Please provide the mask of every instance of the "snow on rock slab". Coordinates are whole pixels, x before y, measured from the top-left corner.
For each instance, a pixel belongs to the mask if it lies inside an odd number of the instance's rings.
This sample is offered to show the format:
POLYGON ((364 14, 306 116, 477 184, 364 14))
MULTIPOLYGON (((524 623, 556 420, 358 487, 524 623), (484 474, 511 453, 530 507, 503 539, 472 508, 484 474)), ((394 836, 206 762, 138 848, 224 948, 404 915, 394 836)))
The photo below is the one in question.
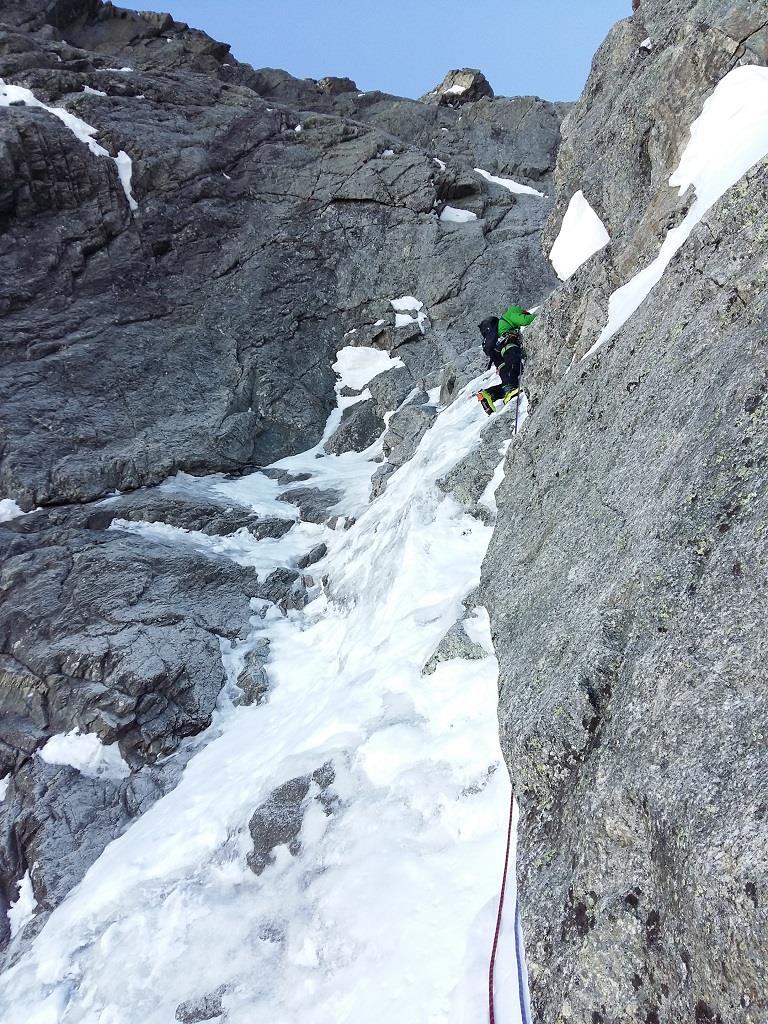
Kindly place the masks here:
POLYGON ((84 734, 76 729, 68 733, 52 736, 38 753, 42 760, 49 764, 70 766, 89 778, 107 778, 115 780, 126 778, 130 773, 130 769, 122 757, 117 743, 105 745, 97 735, 88 733, 84 734))
POLYGON ((768 67, 746 65, 733 70, 721 80, 705 103, 701 114, 691 127, 691 136, 677 168, 670 178, 669 185, 678 188, 681 196, 693 185, 695 192, 695 199, 684 220, 667 234, 656 259, 610 297, 608 321, 596 342, 583 358, 588 357, 616 334, 644 301, 661 278, 675 255, 688 239, 696 226, 717 201, 756 164, 768 155, 768 67))
POLYGON ((59 119, 76 137, 79 141, 86 145, 94 155, 114 160, 122 187, 131 210, 138 210, 138 205, 131 191, 132 162, 129 156, 121 150, 116 158, 112 158, 108 151, 93 139, 98 130, 63 108, 50 106, 39 101, 31 90, 18 86, 7 84, 0 77, 0 107, 20 103, 45 110, 59 119))
POLYGON ((546 198, 545 194, 529 186, 520 183, 510 178, 506 178, 493 175, 487 171, 480 168, 474 168, 474 171, 482 176, 489 182, 500 186, 515 194, 530 195, 536 196, 542 198, 546 198))
POLYGON ((551 250, 549 258, 560 280, 566 281, 589 259, 610 242, 610 237, 602 221, 592 208, 580 189, 573 196, 566 211, 559 234, 551 250))
MULTIPOLYGON (((215 735, 188 763, 179 783, 104 851, 12 969, 0 977, 0 1018, 6 1024, 89 1022, 168 1024, 181 1006, 219 992, 229 1024, 278 1021, 314 1024, 363 1020, 368 1024, 480 1023, 486 1019, 487 970, 504 855, 511 789, 500 753, 496 713, 497 675, 487 614, 475 611, 469 629, 488 656, 472 661, 451 657, 423 676, 424 666, 454 623, 466 616, 463 602, 476 587, 492 529, 467 515, 435 483, 478 446, 488 422, 474 398, 480 377, 434 418, 410 461, 391 474, 386 494, 366 506, 348 530, 330 531, 324 563, 325 591, 303 609, 253 619, 269 643, 269 701, 230 708, 215 735), (258 878, 248 865, 255 846, 249 826, 255 811, 292 783, 299 800, 290 839, 277 839, 258 878), (314 781, 320 768, 329 782, 325 790, 314 781)), ((514 887, 511 867, 496 982, 497 1006, 513 1020, 520 1020, 514 887)), ((311 457, 327 467, 325 485, 347 487, 343 460, 311 457)), ((283 460, 291 473, 304 464, 304 455, 283 460)))
POLYGON ((456 208, 446 205, 441 212, 439 219, 444 222, 455 223, 465 223, 475 221, 478 219, 476 214, 471 211, 456 208))
POLYGON ((424 324, 427 319, 426 314, 423 313, 423 302, 412 296, 408 295, 389 301, 396 314, 395 319, 395 327, 407 326, 414 322, 418 323, 421 333, 424 333, 424 324))

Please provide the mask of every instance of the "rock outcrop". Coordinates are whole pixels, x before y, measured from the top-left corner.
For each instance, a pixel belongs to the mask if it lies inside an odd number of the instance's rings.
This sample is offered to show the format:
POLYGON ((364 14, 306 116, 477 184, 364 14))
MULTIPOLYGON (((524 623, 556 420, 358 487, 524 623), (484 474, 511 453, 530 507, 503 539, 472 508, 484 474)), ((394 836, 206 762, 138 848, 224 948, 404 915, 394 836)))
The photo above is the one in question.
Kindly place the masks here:
POLYGON ((421 98, 424 103, 438 103, 442 105, 457 106, 478 100, 484 97, 493 98, 494 92, 489 82, 479 69, 464 68, 448 72, 443 81, 421 98))
POLYGON ((500 717, 504 750, 521 805, 520 882, 534 1013, 542 1024, 683 1021, 760 1024, 768 1012, 764 965, 768 956, 768 834, 766 815, 768 710, 764 683, 766 599, 765 579, 766 395, 768 173, 765 161, 748 172, 704 217, 643 304, 613 338, 582 362, 607 320, 607 297, 656 257, 667 228, 679 223, 692 200, 667 186, 697 117, 716 84, 734 67, 768 61, 768 14, 764 4, 641 0, 633 17, 616 25, 597 54, 584 94, 564 124, 557 174, 557 202, 545 235, 551 245, 572 195, 581 188, 613 239, 558 290, 527 337, 527 382, 536 410, 507 456, 496 530, 484 568, 482 596, 489 609, 500 666, 500 717))
MULTIPOLYGON (((323 556, 320 544, 297 565, 266 577, 203 544, 206 536, 229 542, 241 530, 259 538, 280 537, 296 519, 325 522, 336 497, 295 489, 285 519, 266 518, 197 489, 154 487, 174 473, 238 473, 317 443, 335 399, 334 353, 344 345, 372 345, 398 354, 404 365, 395 378, 370 382, 371 400, 351 409, 329 451, 364 448, 384 432, 384 414, 438 382, 438 369, 449 361, 466 380, 479 315, 512 299, 536 304, 556 283, 539 241, 552 199, 517 194, 477 173, 477 167, 550 193, 564 104, 484 96, 455 108, 358 91, 350 79, 299 80, 277 69, 252 69, 231 57, 229 47, 163 14, 130 12, 96 0, 11 0, 0 11, 0 377, 0 494, 34 513, 1 524, 0 774, 12 773, 0 817, 0 944, 7 938, 6 913, 27 870, 41 911, 55 908, 109 841, 175 782, 199 734, 210 727, 223 688, 230 682, 235 700, 253 704, 265 699, 267 647, 255 647, 229 680, 221 654, 245 635, 257 607, 300 608, 313 582, 299 571, 323 556), (118 748, 129 773, 125 778, 91 778, 37 756, 50 737, 78 729, 118 748), (439 219, 447 204, 476 215, 464 224, 439 219), (391 300, 415 296, 422 315, 397 313, 391 300)), ((411 450, 430 415, 415 407, 391 423, 387 450, 395 463, 411 450)))

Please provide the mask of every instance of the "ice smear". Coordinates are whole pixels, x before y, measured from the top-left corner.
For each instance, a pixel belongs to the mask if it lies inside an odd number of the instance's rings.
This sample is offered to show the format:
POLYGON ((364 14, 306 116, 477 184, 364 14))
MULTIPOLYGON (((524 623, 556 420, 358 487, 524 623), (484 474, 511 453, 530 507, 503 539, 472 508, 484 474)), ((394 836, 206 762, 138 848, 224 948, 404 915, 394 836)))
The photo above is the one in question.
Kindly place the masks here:
MULTIPOLYGON (((167 1024, 179 1003, 226 985, 224 1003, 230 1024, 273 1022, 390 1024, 485 1024, 487 1010, 484 989, 505 845, 510 789, 497 741, 495 658, 444 661, 427 677, 421 669, 449 627, 465 613, 461 602, 476 587, 491 529, 466 515, 435 483, 478 444, 488 421, 473 396, 489 375, 469 383, 425 435, 411 461, 392 474, 385 495, 362 509, 350 530, 333 533, 324 565, 328 590, 301 611, 269 617, 263 627, 270 638, 270 698, 261 706, 231 708, 219 734, 191 759, 179 784, 106 849, 74 892, 54 911, 26 954, 0 978, 0 1016, 6 1024, 83 1022, 167 1024), (333 812, 327 816, 309 792, 297 855, 280 846, 274 863, 257 879, 246 866, 250 815, 275 787, 331 762, 335 771, 333 812)), ((507 1021, 520 1020, 514 964, 514 888, 507 906, 495 998, 507 1021)), ((476 611, 466 628, 492 650, 487 613, 476 611)), ((336 487, 348 487, 341 462, 321 456, 336 487)), ((292 472, 304 465, 306 453, 282 461, 292 472)))
POLYGON ((59 119, 76 137, 79 141, 86 145, 94 155, 114 160, 122 187, 131 210, 135 211, 138 206, 130 190, 131 174, 131 160, 125 152, 120 151, 117 157, 112 158, 107 150, 92 138, 98 130, 63 108, 46 105, 37 99, 31 90, 18 86, 8 84, 0 77, 0 107, 9 106, 13 103, 20 103, 45 110, 59 119))
POLYGON ((679 188, 681 197, 692 185, 695 189, 695 199, 686 217, 679 225, 668 232, 656 259, 610 297, 608 321, 598 339, 583 358, 588 357, 615 335, 644 301, 661 278, 673 258, 690 236, 696 226, 720 198, 756 164, 768 155, 768 68, 747 64, 733 70, 721 80, 705 103, 701 114, 691 127, 691 137, 677 168, 670 178, 670 186, 679 188))
POLYGON ((492 175, 488 172, 480 168, 474 168, 475 172, 479 174, 488 181, 505 188, 509 191, 516 194, 534 195, 538 197, 545 198, 545 194, 529 186, 520 183, 512 179, 492 175))
POLYGON ((37 903, 34 894, 29 870, 27 870, 22 879, 17 883, 18 895, 16 901, 11 903, 10 908, 6 913, 10 924, 11 939, 15 938, 32 918, 37 907, 37 903))
POLYGON ((610 237, 602 221, 592 208, 580 189, 572 197, 563 219, 560 231, 550 253, 550 260, 559 278, 564 281, 571 277, 585 262, 610 242, 610 237))
POLYGON ((122 757, 117 743, 105 745, 96 734, 88 733, 81 733, 76 729, 68 733, 53 735, 38 753, 42 760, 51 765, 70 766, 89 778, 107 778, 117 780, 128 777, 130 769, 122 757))
POLYGON ((441 212, 439 219, 444 222, 463 223, 474 221, 478 219, 476 214, 471 211, 459 209, 446 205, 441 212))

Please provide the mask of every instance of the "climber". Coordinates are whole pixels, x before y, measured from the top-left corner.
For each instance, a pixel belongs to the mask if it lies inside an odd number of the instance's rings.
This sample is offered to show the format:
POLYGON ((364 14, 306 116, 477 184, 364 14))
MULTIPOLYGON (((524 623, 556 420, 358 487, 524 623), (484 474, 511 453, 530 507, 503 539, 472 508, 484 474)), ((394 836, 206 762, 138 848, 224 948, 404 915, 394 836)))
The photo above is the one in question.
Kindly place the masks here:
POLYGON ((489 360, 488 368, 495 366, 501 379, 501 384, 477 392, 477 397, 486 413, 490 416, 495 410, 495 402, 502 399, 505 405, 519 394, 519 384, 523 358, 520 329, 531 324, 537 316, 516 305, 511 305, 501 317, 488 317, 478 325, 483 338, 483 350, 489 360))

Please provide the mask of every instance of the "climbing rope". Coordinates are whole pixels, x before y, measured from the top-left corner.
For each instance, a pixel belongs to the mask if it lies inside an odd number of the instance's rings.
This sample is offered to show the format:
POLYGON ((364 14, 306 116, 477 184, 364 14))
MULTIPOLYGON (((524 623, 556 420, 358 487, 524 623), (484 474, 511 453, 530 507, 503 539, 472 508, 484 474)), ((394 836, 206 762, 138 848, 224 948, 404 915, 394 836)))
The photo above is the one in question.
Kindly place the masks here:
MULTIPOLYGON (((488 986, 489 1008, 489 1024, 496 1024, 494 992, 495 964, 501 932, 507 877, 508 875, 515 799, 514 790, 510 795, 510 805, 506 848, 496 924, 489 968, 488 986)), ((515 904, 514 927, 514 938, 516 961, 519 1004, 522 1024, 530 1024, 527 990, 523 961, 522 945, 522 931, 519 914, 519 901, 516 897, 515 904)))
POLYGON ((489 1024, 496 1024, 494 1001, 494 983, 495 965, 501 930, 506 886, 511 845, 514 804, 514 790, 510 795, 510 805, 506 849, 503 874, 499 900, 496 924, 490 960, 488 982, 489 1014, 489 1024))

